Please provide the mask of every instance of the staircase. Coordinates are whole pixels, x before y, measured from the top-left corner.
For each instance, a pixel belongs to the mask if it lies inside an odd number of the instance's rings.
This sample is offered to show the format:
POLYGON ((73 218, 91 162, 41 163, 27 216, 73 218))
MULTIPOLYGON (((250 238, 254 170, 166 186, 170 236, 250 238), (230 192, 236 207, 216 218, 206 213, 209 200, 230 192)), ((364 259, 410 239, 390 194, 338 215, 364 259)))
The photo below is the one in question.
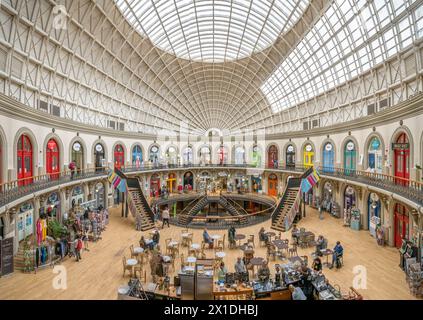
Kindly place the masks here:
POLYGON ((223 196, 220 196, 218 202, 221 206, 225 208, 232 216, 239 217, 239 221, 241 225, 244 225, 248 223, 246 216, 248 214, 245 210, 245 209, 235 202, 223 196))
POLYGON ((126 178, 128 189, 128 194, 129 208, 136 221, 137 225, 137 230, 144 231, 154 228, 154 215, 143 193, 138 178, 126 178))
POLYGON ((193 200, 194 204, 190 206, 190 203, 186 208, 190 207, 190 210, 189 208, 185 214, 185 208, 178 216, 178 223, 182 225, 187 225, 191 222, 193 217, 209 203, 207 196, 203 195, 199 199, 193 200))

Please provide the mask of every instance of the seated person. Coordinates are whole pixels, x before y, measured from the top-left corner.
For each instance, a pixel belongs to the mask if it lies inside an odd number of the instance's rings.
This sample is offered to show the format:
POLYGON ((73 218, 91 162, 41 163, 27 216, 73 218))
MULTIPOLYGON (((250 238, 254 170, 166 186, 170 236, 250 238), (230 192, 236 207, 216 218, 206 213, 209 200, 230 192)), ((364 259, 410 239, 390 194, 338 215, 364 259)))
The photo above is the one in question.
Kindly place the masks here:
POLYGON ((154 246, 159 244, 160 238, 160 234, 158 229, 156 227, 155 230, 152 240, 153 240, 153 244, 154 246))
POLYGON ((209 245, 209 248, 213 248, 213 244, 214 242, 213 240, 208 233, 207 229, 205 228, 203 232, 203 241, 209 245))
POLYGON ((226 279, 226 276, 227 270, 225 266, 224 262, 221 262, 220 265, 218 272, 218 279, 219 283, 224 283, 226 279))
POLYGON ((266 243, 266 245, 268 241, 268 237, 265 233, 265 231, 264 227, 262 227, 259 232, 259 241, 262 241, 266 243))
POLYGON ((336 245, 333 250, 332 265, 331 264, 330 269, 332 269, 336 262, 338 258, 343 256, 343 248, 339 240, 338 242, 337 240, 336 245))
POLYGON ((307 299, 300 287, 294 287, 293 285, 289 285, 289 289, 291 292, 292 296, 292 300, 307 300, 307 299))
POLYGON ((321 235, 319 235, 318 239, 316 241, 316 250, 315 252, 317 256, 322 256, 321 250, 326 249, 327 247, 327 240, 321 235))
POLYGON ((242 257, 238 257, 237 260, 237 262, 235 264, 235 272, 238 273, 243 273, 247 272, 246 267, 242 259, 240 258, 242 257))
POLYGON ((264 260, 261 266, 258 271, 258 279, 261 281, 268 281, 270 277, 270 270, 268 266, 268 262, 265 260, 264 260))
POLYGON ((231 247, 235 247, 236 245, 236 240, 235 238, 236 234, 236 230, 234 226, 231 226, 228 231, 228 240, 231 247))
POLYGON ((275 285, 278 287, 282 286, 283 274, 281 268, 279 264, 275 264, 275 285))
POLYGON ((322 263, 320 258, 318 257, 316 257, 313 262, 312 265, 312 269, 317 272, 323 271, 322 270, 322 263))

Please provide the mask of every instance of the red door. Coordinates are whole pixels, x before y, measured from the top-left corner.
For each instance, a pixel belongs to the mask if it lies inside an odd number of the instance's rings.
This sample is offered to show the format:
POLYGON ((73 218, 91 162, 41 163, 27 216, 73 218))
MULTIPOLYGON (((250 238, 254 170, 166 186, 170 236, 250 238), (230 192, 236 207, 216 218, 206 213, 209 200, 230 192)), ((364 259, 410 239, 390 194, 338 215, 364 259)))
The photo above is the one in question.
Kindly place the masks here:
POLYGON ((120 145, 116 145, 114 152, 114 167, 118 169, 121 169, 122 166, 124 166, 124 150, 122 146, 120 145))
POLYGON ((268 195, 273 196, 277 196, 277 191, 278 183, 276 175, 272 174, 271 174, 268 179, 268 195))
POLYGON ((33 180, 32 178, 33 174, 32 170, 33 166, 33 160, 32 145, 29 137, 25 135, 21 135, 19 138, 17 148, 17 177, 19 181, 18 185, 21 186, 30 184, 33 180))
POLYGON ((278 155, 278 150, 276 146, 273 145, 269 147, 268 154, 268 167, 273 168, 277 167, 278 155))
POLYGON ((394 147, 394 158, 395 156, 394 163, 394 173, 395 177, 403 178, 401 179, 397 179, 396 182, 397 184, 408 185, 408 182, 402 179, 409 179, 410 175, 409 170, 410 152, 409 147, 409 141, 407 135, 403 132, 398 138, 394 147))
POLYGON ((47 174, 49 174, 50 179, 57 179, 59 176, 60 169, 59 160, 59 148, 57 143, 54 139, 50 139, 47 144, 46 155, 46 170, 47 174))
POLYGON ((395 206, 395 247, 400 248, 402 244, 402 239, 407 239, 407 241, 409 237, 408 233, 409 227, 409 220, 408 213, 406 209, 403 205, 397 204, 395 206))

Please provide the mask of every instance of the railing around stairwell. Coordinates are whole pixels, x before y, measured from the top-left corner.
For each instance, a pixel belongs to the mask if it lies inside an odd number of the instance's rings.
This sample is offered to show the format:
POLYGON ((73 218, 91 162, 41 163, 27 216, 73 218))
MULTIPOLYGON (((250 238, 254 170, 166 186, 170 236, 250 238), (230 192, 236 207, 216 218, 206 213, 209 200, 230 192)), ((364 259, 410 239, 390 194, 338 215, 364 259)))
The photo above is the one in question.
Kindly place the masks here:
POLYGON ((225 199, 227 201, 234 207, 235 207, 240 215, 248 215, 248 213, 240 204, 233 200, 228 198, 223 195, 220 196, 225 199))
POLYGON ((178 217, 180 217, 187 216, 189 211, 193 208, 197 202, 201 200, 200 199, 205 197, 205 194, 203 193, 199 193, 201 194, 189 203, 188 204, 178 215, 178 217))

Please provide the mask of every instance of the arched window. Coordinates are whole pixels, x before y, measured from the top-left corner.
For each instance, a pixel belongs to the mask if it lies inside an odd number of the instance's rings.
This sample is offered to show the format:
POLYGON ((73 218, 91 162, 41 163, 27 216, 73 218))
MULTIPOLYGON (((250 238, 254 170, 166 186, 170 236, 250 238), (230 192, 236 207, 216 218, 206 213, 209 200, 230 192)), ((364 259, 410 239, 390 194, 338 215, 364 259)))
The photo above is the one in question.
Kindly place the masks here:
POLYGON ((372 171, 376 172, 377 173, 382 173, 382 162, 383 158, 380 140, 376 137, 374 137, 370 142, 370 143, 368 147, 368 168, 372 171))
POLYGON ((149 161, 154 164, 156 165, 159 164, 160 158, 160 150, 158 145, 153 145, 150 147, 149 154, 149 161))
POLYGON ((237 146, 235 149, 235 164, 237 165, 241 165, 245 164, 245 150, 243 146, 237 146))
POLYGON ((210 164, 211 162, 211 154, 210 147, 208 146, 202 146, 200 150, 200 164, 210 164))
POLYGON ((84 168, 84 150, 82 144, 78 141, 77 141, 73 143, 71 153, 71 158, 70 160, 75 163, 77 171, 79 171, 84 168))
POLYGON ((32 145, 30 139, 27 135, 23 134, 19 138, 17 145, 17 177, 19 181, 19 186, 31 184, 33 180, 33 152, 32 145))
POLYGON ((46 171, 49 175, 50 179, 57 179, 59 175, 60 170, 59 157, 60 157, 58 144, 57 143, 55 139, 51 139, 47 142, 46 155, 46 171))
POLYGON ((167 150, 166 155, 167 164, 171 166, 176 166, 178 163, 178 153, 176 147, 172 146, 169 146, 167 150))
POLYGON ((323 172, 333 172, 334 170, 334 148, 332 144, 333 143, 328 142, 324 145, 323 152, 323 172))
POLYGON ((193 150, 191 146, 188 146, 184 149, 183 154, 183 163, 184 165, 188 165, 193 163, 193 150))
POLYGON ((137 167, 135 168, 140 168, 141 166, 142 160, 142 149, 140 145, 135 145, 132 149, 132 166, 137 167))
POLYGON ((114 153, 114 167, 118 169, 122 169, 120 168, 125 165, 125 158, 124 149, 122 145, 119 144, 115 146, 114 153))
POLYGON ((394 171, 395 177, 401 178, 396 180, 396 184, 406 185, 408 184, 408 180, 410 176, 410 146, 409 139, 406 133, 402 133, 397 139, 393 145, 394 157, 394 171))
POLYGON ((277 168, 278 166, 278 149, 275 145, 271 145, 269 148, 268 153, 268 167, 273 168, 277 168))
POLYGON ((258 145, 254 145, 252 151, 252 165, 255 167, 260 167, 262 164, 262 154, 261 149, 258 145))
POLYGON ((227 159, 228 155, 227 148, 223 145, 219 147, 218 152, 218 156, 219 164, 222 165, 227 163, 227 159))

